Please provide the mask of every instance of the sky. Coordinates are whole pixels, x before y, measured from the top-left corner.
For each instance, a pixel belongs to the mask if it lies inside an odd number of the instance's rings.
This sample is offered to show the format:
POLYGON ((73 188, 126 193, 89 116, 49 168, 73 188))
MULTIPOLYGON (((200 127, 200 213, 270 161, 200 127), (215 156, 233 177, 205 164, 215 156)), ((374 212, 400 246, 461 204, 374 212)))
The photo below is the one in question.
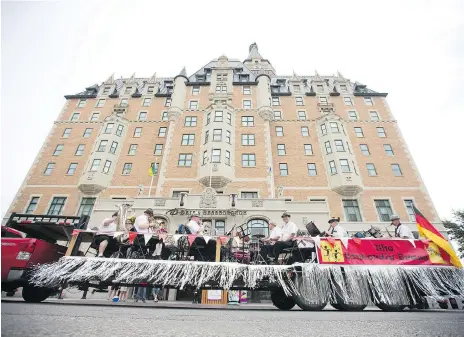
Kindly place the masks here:
POLYGON ((212 59, 224 54, 231 58, 246 59, 250 43, 256 42, 263 57, 269 59, 279 75, 313 75, 316 69, 321 75, 332 75, 338 70, 347 78, 358 81, 379 92, 389 92, 388 100, 440 217, 449 219, 453 209, 464 208, 463 146, 464 102, 464 1, 285 1, 272 4, 268 1, 83 1, 1 2, 1 216, 6 212, 65 102, 64 95, 76 93, 93 84, 102 82, 113 73, 118 77, 128 77, 135 72, 137 77, 150 77, 155 71, 159 77, 177 75, 185 65, 189 76, 212 59))

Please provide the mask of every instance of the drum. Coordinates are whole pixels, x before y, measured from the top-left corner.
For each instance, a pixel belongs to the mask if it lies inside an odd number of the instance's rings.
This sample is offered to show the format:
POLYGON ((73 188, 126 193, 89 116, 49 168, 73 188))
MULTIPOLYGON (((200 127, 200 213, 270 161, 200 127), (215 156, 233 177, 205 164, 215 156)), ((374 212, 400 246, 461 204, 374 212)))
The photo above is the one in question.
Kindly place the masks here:
POLYGON ((233 252, 233 256, 236 261, 241 262, 250 263, 251 259, 251 257, 250 252, 240 250, 236 250, 238 251, 233 252))
POLYGON ((257 242, 251 242, 249 245, 249 250, 251 251, 258 252, 261 248, 263 245, 264 244, 260 241, 255 241, 257 242))
POLYGON ((353 237, 360 238, 364 238, 366 237, 364 233, 360 232, 356 232, 353 236, 353 237))

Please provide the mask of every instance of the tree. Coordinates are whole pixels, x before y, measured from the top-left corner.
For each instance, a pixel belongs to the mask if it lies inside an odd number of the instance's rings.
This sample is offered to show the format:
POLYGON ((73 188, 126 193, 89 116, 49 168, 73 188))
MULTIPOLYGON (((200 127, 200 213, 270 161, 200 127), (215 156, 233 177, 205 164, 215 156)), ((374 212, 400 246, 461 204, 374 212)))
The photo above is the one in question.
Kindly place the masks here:
POLYGON ((458 243, 458 255, 462 258, 464 258, 464 210, 453 211, 453 221, 449 221, 447 220, 443 221, 444 227, 448 229, 450 238, 458 243))

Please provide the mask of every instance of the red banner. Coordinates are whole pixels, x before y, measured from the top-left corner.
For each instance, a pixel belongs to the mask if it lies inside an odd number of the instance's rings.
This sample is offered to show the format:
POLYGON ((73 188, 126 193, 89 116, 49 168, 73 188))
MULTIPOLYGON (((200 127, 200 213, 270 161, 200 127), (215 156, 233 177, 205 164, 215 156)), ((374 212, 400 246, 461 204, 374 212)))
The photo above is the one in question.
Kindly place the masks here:
POLYGON ((371 239, 361 239, 355 240, 353 239, 343 240, 347 242, 346 247, 341 240, 337 239, 330 242, 326 239, 320 239, 320 245, 317 250, 319 263, 324 264, 351 265, 452 265, 444 260, 441 254, 447 254, 438 248, 434 243, 421 240, 405 240, 399 239, 393 240, 371 239))

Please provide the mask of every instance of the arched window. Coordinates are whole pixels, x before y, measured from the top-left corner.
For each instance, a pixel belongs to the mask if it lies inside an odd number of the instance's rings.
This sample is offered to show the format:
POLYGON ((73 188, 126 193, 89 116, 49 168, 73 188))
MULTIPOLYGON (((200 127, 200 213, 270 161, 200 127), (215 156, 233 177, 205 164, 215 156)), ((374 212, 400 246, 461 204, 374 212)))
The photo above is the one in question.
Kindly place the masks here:
POLYGON ((264 235, 266 237, 270 236, 269 235, 269 226, 267 221, 262 219, 251 219, 253 220, 249 220, 247 224, 248 230, 251 236, 258 234, 264 235))

